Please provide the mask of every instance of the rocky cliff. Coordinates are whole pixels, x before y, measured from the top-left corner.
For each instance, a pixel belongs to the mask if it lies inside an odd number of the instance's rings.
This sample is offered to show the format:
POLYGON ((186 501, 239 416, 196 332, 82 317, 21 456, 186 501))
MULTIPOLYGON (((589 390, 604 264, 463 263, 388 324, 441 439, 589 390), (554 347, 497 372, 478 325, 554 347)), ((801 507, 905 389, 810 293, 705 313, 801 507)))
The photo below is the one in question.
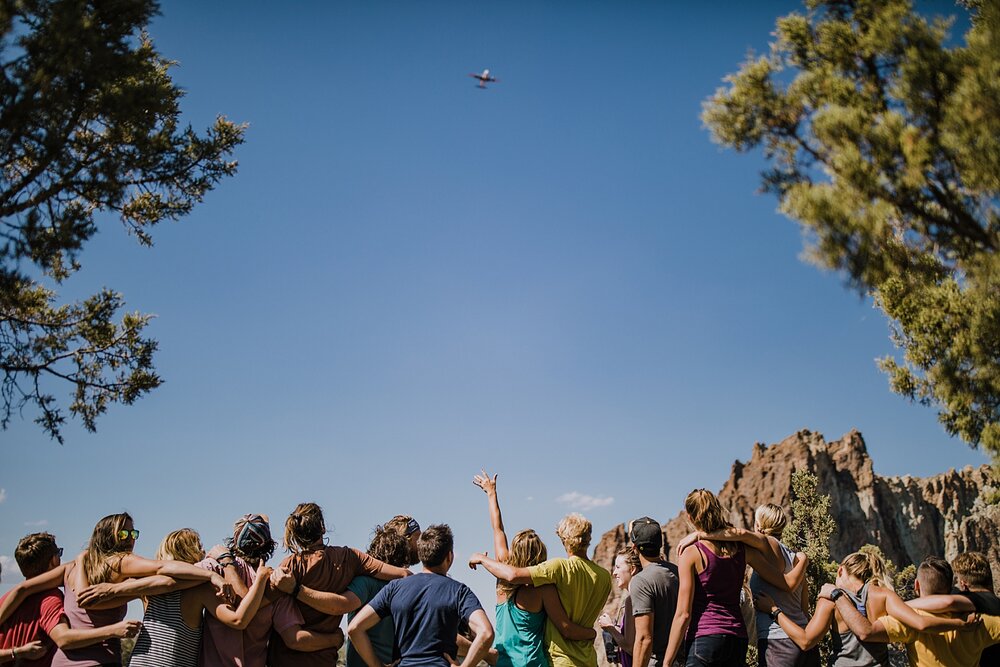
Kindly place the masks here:
MULTIPOLYGON (((790 508, 790 479, 793 472, 805 468, 818 475, 820 492, 831 497, 831 512, 839 527, 830 544, 832 556, 837 560, 867 543, 877 544, 897 566, 920 562, 927 554, 942 555, 949 560, 962 551, 977 550, 989 555, 996 583, 1000 583, 1000 505, 986 506, 980 498, 981 491, 990 484, 989 467, 955 469, 929 478, 876 476, 861 433, 853 430, 839 440, 826 442, 821 434, 803 430, 774 445, 754 444, 749 462, 736 461, 718 496, 735 526, 751 527, 755 506, 768 501, 790 508)), ((614 554, 624 543, 624 529, 620 526, 604 534, 596 548, 595 560, 610 569, 614 554)), ((673 545, 691 530, 682 512, 663 526, 667 544, 673 545)))

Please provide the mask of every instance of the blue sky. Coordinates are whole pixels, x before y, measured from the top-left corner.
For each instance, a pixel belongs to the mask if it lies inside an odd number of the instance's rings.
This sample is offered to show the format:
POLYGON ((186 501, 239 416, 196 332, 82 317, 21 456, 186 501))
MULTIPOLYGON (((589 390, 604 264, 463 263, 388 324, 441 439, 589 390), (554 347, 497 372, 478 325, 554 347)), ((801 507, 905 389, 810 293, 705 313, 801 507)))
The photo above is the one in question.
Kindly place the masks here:
MULTIPOLYGON (((27 421, 0 433, 0 550, 5 570, 0 592, 19 579, 10 557, 20 536, 41 528, 54 532, 70 553, 81 547, 100 516, 128 509, 142 532, 136 551, 149 556, 165 532, 190 525, 212 544, 246 511, 270 513, 276 532, 297 501, 316 501, 326 509, 331 543, 366 547, 372 526, 400 512, 453 525, 459 560, 491 545, 484 496, 470 481, 481 467, 500 472, 500 493, 510 531, 534 526, 558 555, 554 524, 577 500, 600 534, 618 522, 644 514, 666 521, 693 487, 720 488, 734 460, 748 458, 754 441, 776 442, 804 427, 836 439, 853 427, 863 431, 878 473, 928 475, 986 460, 943 432, 932 412, 891 394, 873 359, 892 352, 885 320, 839 278, 802 262, 799 226, 777 214, 775 199, 757 194, 761 155, 737 155, 712 144, 699 119, 701 104, 752 50, 765 51, 775 19, 797 3, 426 2, 200 3, 167 0, 149 31, 162 54, 179 61, 172 76, 186 90, 185 119, 202 129, 219 113, 249 125, 237 176, 222 183, 188 219, 156 229, 154 249, 142 248, 110 218, 82 256, 85 268, 63 288, 67 295, 87 294, 106 284, 125 293, 130 308, 153 313, 163 387, 131 407, 113 407, 91 435, 72 425, 61 447, 27 421), (488 67, 501 80, 484 92, 466 75, 488 67)), ((492 580, 463 566, 452 572, 492 603, 492 580)), ((930 11, 955 13, 951 3, 924 3, 930 11)))

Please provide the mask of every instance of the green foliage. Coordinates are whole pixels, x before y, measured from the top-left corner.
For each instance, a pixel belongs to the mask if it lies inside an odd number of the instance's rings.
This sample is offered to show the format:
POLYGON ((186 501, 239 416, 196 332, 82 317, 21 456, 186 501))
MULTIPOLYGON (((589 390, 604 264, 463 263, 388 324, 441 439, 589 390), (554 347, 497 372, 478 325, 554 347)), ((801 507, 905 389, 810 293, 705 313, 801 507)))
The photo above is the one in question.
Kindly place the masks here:
MULTIPOLYGON (((836 529, 836 524, 830 512, 830 496, 818 493, 818 477, 807 470, 796 470, 791 477, 791 508, 789 520, 783 532, 781 541, 793 550, 804 552, 809 559, 806 576, 809 587, 810 608, 814 609, 817 596, 823 584, 835 582, 838 563, 830 560, 829 542, 836 529)), ((819 646, 824 665, 830 649, 828 637, 819 646)))
POLYGON ((181 91, 167 73, 173 63, 160 55, 142 29, 159 8, 153 0, 0 0, 0 343, 0 429, 28 408, 37 414, 35 421, 59 443, 66 417, 48 385, 73 385, 73 399, 68 408, 91 432, 111 402, 130 403, 161 384, 152 362, 157 343, 143 335, 151 316, 127 312, 114 322, 125 301, 119 293, 107 289, 77 303, 59 304, 55 288, 80 268, 79 252, 96 231, 102 214, 115 213, 143 246, 152 244, 151 226, 186 215, 220 179, 235 173, 237 163, 229 159, 246 129, 219 117, 203 136, 179 124, 181 91))
POLYGON ((763 189, 778 196, 781 211, 804 226, 809 240, 808 256, 821 267, 841 271, 853 287, 873 296, 875 305, 890 319, 892 339, 903 355, 879 360, 894 392, 937 409, 944 428, 974 446, 981 445, 1000 462, 1000 258, 1000 51, 1000 3, 967 0, 973 21, 962 46, 946 47, 949 23, 919 17, 907 0, 808 0, 805 14, 792 14, 777 20, 776 39, 768 56, 751 57, 705 105, 703 117, 715 140, 742 152, 761 147, 771 166, 763 175, 763 189))
POLYGON ((837 564, 830 560, 829 542, 836 529, 836 523, 830 513, 830 496, 818 493, 818 477, 807 470, 796 470, 791 477, 791 515, 782 535, 782 541, 791 549, 804 552, 809 559, 807 570, 811 601, 815 604, 815 598, 824 583, 833 583, 836 577, 837 564))

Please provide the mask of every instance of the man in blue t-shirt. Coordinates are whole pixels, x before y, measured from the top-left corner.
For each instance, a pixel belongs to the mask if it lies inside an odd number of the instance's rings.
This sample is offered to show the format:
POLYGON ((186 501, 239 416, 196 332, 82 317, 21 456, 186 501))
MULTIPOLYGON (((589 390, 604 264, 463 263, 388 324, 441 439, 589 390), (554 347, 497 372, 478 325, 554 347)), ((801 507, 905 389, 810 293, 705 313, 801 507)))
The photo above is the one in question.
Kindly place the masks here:
POLYGON ((375 653, 366 632, 383 618, 391 615, 395 628, 395 641, 399 667, 422 666, 446 667, 459 664, 453 658, 457 653, 457 637, 460 626, 466 625, 476 634, 460 667, 472 667, 485 657, 494 639, 493 627, 476 596, 467 586, 449 578, 447 574, 454 560, 452 532, 446 524, 428 526, 418 539, 418 554, 424 570, 417 575, 390 582, 350 622, 348 631, 352 644, 369 667, 383 667, 375 653))

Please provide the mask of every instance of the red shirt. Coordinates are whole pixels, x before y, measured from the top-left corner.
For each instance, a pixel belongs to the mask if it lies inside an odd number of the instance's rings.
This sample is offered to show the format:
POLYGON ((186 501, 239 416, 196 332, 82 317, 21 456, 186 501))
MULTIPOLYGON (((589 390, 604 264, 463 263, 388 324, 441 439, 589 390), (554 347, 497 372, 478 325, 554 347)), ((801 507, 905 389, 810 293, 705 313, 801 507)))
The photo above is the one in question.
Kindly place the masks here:
MULTIPOLYGON (((51 589, 28 597, 20 604, 9 619, 0 626, 0 650, 8 650, 19 647, 36 640, 44 640, 49 646, 49 651, 41 659, 28 661, 19 659, 19 664, 28 667, 47 667, 51 664, 54 653, 54 647, 48 637, 48 633, 64 618, 63 595, 59 589, 51 589)), ((1 602, 9 593, 0 598, 1 602)))

